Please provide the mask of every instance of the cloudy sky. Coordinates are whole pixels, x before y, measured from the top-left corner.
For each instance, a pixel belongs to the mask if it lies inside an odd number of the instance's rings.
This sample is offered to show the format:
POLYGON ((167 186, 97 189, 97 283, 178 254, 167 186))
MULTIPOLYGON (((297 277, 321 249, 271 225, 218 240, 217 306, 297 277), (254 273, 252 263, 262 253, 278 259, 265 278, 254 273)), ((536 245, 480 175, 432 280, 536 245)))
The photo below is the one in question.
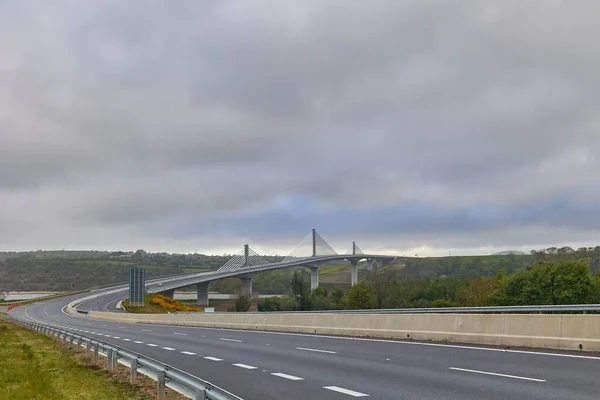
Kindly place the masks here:
POLYGON ((71 249, 110 249, 213 253, 236 252, 246 243, 260 253, 288 254, 314 227, 341 253, 349 250, 354 239, 365 252, 437 254, 481 254, 503 250, 600 244, 600 48, 599 1, 503 0, 277 1, 0 1, 0 250, 71 249))

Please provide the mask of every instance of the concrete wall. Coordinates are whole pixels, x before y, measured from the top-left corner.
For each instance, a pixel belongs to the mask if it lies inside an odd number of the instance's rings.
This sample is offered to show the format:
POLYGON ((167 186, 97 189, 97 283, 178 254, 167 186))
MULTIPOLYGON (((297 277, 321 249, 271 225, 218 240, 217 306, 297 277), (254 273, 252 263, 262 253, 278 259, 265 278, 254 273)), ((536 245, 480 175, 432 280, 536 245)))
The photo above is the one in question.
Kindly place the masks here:
POLYGON ((600 315, 480 314, 334 314, 308 313, 299 314, 285 313, 252 313, 146 314, 133 314, 98 312, 89 312, 89 318, 99 320, 119 322, 149 323, 259 330, 342 335, 346 336, 445 341, 482 344, 578 350, 580 343, 585 351, 600 351, 600 315))

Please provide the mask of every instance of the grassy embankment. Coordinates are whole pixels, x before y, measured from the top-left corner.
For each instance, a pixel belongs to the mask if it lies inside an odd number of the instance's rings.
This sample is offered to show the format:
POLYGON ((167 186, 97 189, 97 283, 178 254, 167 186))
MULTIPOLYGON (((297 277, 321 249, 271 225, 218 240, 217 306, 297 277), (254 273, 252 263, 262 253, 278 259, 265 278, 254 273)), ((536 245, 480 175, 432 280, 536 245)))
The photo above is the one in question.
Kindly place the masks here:
POLYGON ((0 377, 0 399, 21 400, 79 400, 83 399, 96 400, 134 400, 151 399, 149 395, 137 392, 134 387, 126 383, 117 381, 106 371, 93 369, 67 350, 60 348, 51 338, 19 327, 4 321, 0 320, 0 377))

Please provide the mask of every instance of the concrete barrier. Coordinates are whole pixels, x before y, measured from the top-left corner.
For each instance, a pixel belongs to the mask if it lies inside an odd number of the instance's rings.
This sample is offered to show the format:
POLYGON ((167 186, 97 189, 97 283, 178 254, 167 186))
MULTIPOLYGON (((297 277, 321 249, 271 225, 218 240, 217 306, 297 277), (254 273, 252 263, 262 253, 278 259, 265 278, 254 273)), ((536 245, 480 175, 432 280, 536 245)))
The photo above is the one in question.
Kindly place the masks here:
POLYGON ((301 333, 331 334, 344 336, 441 341, 482 344, 577 350, 581 348, 588 351, 600 351, 600 315, 482 314, 386 314, 259 313, 138 314, 99 312, 93 311, 87 315, 92 319, 116 322, 158 324, 258 330, 301 333))

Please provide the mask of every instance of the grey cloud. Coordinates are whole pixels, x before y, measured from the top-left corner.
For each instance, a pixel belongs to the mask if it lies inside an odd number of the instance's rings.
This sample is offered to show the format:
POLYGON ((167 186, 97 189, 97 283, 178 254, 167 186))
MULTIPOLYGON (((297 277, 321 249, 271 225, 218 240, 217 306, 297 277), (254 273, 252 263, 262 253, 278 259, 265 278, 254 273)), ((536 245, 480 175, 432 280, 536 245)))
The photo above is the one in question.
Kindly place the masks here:
MULTIPOLYGON (((523 207, 598 185, 598 83, 597 3, 591 2, 489 2, 381 1, 362 3, 305 1, 282 4, 235 2, 157 2, 113 1, 91 4, 54 2, 0 4, 0 195, 11 203, 0 207, 0 219, 13 228, 35 214, 35 221, 48 221, 75 243, 80 229, 89 233, 88 243, 115 229, 156 229, 139 235, 160 236, 163 228, 174 236, 187 218, 198 221, 205 229, 188 233, 207 237, 210 228, 224 233, 223 240, 241 235, 233 227, 247 216, 272 211, 289 199, 307 199, 322 210, 368 210, 413 204, 460 213, 483 204, 523 207), (29 195, 27 211, 14 203, 29 195)), ((427 232, 439 232, 423 239, 439 245, 465 222, 463 217, 433 221, 427 232)), ((26 243, 30 224, 16 229, 26 243)), ((128 238, 114 234, 115 244, 128 238)), ((330 220, 331 225, 345 226, 341 221, 330 220)), ((275 223, 271 235, 279 234, 275 223)))

